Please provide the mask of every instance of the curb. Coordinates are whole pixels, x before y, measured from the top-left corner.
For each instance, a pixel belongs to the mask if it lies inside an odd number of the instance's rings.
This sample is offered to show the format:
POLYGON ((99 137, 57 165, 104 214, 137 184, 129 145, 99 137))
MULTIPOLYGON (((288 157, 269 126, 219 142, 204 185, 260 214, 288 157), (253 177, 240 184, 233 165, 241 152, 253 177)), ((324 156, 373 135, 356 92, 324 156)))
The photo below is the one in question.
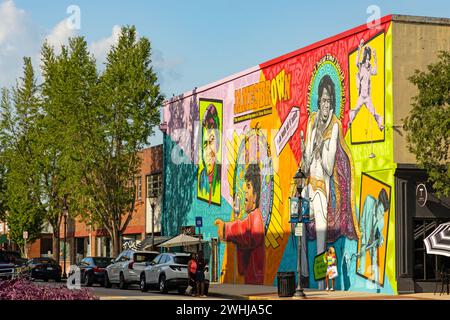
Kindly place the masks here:
POLYGON ((250 299, 249 296, 234 294, 221 293, 213 292, 208 292, 208 297, 214 297, 227 299, 236 300, 248 300, 250 299))

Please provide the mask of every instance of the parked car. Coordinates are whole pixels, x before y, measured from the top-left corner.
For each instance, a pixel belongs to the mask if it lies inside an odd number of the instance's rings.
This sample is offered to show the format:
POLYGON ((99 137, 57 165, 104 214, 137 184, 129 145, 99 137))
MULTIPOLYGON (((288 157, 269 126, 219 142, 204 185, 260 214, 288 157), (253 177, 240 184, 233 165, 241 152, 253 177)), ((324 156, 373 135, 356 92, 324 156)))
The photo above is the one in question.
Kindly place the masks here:
POLYGON ((137 251, 132 249, 128 249, 119 254, 113 263, 107 266, 104 281, 104 286, 109 289, 114 284, 118 284, 120 289, 126 289, 129 284, 138 284, 140 280, 140 275, 144 268, 160 253, 155 251, 137 251))
POLYGON ((10 279, 14 278, 18 276, 22 276, 29 277, 29 271, 26 264, 27 260, 22 258, 19 252, 13 251, 8 251, 0 250, 0 279, 10 279))
MULTIPOLYGON (((187 266, 190 259, 190 253, 162 253, 155 258, 141 273, 140 278, 140 289, 144 292, 151 288, 158 288, 161 293, 166 293, 170 290, 177 290, 180 294, 184 294, 188 286, 188 277, 187 266)), ((207 294, 209 287, 209 271, 207 266, 205 269, 205 294, 207 294)))
POLYGON ((62 273, 61 267, 54 259, 41 257, 42 258, 33 258, 29 260, 27 264, 30 269, 30 275, 31 279, 41 279, 47 281, 50 279, 54 280, 57 282, 61 282, 61 271, 62 273))
POLYGON ((81 281, 87 286, 91 286, 96 283, 103 285, 106 272, 106 267, 113 262, 114 258, 102 257, 86 257, 77 265, 80 270, 81 281))

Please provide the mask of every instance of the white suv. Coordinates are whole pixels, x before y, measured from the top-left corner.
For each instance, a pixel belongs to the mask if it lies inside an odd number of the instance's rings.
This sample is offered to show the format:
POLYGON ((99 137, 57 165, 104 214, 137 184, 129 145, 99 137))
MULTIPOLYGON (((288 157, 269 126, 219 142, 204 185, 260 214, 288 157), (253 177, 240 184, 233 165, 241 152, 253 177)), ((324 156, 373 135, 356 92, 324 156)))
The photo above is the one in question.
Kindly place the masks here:
POLYGON ((124 251, 117 257, 113 263, 107 266, 104 281, 104 286, 109 289, 114 284, 118 284, 120 289, 126 289, 129 284, 139 283, 141 273, 144 269, 155 257, 159 255, 159 252, 153 251, 138 251, 129 249, 124 251))
MULTIPOLYGON (((188 286, 188 275, 187 266, 190 259, 190 254, 186 253, 163 253, 156 257, 140 274, 140 287, 141 291, 146 292, 151 287, 157 287, 161 293, 166 293, 170 290, 177 290, 180 294, 184 294, 188 286)), ((209 286, 209 276, 208 267, 205 267, 205 294, 207 294, 209 286)))

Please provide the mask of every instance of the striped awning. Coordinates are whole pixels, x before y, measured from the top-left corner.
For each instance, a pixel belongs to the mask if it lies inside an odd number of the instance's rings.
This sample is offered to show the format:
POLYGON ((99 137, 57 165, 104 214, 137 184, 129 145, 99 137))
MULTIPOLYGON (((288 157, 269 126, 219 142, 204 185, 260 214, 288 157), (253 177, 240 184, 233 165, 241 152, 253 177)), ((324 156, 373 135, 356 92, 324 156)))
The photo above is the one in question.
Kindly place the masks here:
POLYGON ((424 239, 424 241, 426 248, 427 254, 443 255, 450 257, 450 221, 439 225, 429 236, 424 239))

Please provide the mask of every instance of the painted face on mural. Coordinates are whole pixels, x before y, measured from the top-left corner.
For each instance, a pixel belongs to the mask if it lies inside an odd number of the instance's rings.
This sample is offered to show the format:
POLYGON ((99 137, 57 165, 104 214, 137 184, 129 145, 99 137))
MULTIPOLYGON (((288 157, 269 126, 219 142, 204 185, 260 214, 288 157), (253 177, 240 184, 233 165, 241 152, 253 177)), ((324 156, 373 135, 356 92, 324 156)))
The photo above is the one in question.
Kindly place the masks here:
POLYGON ((214 171, 214 169, 216 162, 216 156, 217 152, 216 147, 216 130, 208 129, 209 130, 205 130, 205 138, 203 143, 204 157, 205 162, 208 175, 212 175, 214 171))
POLYGON ((256 207, 256 197, 257 199, 256 193, 251 182, 250 181, 246 181, 244 187, 245 185, 245 211, 248 213, 253 211, 256 207))
POLYGON ((321 121, 325 122, 327 121, 331 111, 331 104, 332 102, 330 94, 327 89, 328 88, 324 88, 319 102, 320 104, 320 108, 322 117, 321 121))

